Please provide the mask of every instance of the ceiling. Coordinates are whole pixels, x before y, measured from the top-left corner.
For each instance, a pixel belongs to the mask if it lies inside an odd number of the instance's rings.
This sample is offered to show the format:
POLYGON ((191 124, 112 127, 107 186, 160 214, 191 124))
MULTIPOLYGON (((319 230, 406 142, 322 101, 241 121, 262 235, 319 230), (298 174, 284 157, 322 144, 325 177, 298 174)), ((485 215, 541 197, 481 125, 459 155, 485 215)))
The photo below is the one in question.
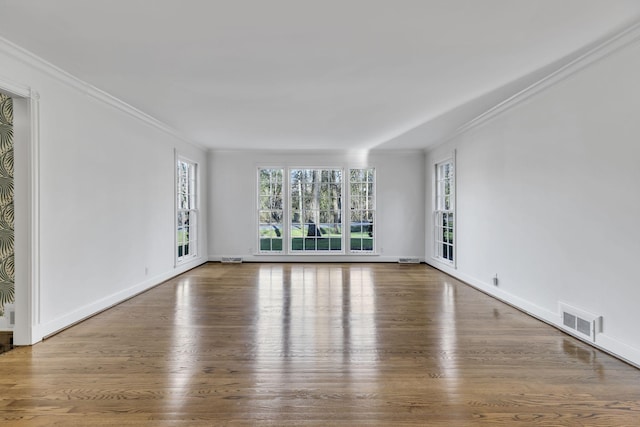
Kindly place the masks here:
POLYGON ((169 0, 0 0, 0 35, 78 77, 169 125, 194 143, 215 149, 409 149, 429 147, 467 121, 573 58, 589 46, 636 22, 640 17, 640 0, 169 0))

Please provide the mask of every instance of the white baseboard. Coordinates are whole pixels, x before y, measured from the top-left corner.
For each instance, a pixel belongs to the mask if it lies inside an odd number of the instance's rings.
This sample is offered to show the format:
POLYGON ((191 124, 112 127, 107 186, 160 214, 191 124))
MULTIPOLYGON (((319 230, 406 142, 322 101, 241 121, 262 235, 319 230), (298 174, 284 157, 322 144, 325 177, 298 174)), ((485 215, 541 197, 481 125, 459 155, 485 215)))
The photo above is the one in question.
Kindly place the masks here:
POLYGON ((618 358, 622 359, 628 363, 640 369, 640 350, 630 346, 602 333, 597 335, 597 343, 596 347, 618 358))
POLYGON ((554 327, 567 334, 628 363, 636 367, 640 368, 640 350, 623 343, 603 333, 597 334, 597 341, 595 344, 577 335, 572 334, 563 328, 562 321, 559 312, 551 311, 531 303, 521 298, 504 291, 494 286, 467 275, 445 265, 431 260, 426 260, 427 264, 454 277, 479 290, 495 298, 512 306, 525 313, 554 327))
POLYGON ((206 258, 200 258, 180 266, 174 269, 153 277, 128 288, 107 296, 47 322, 34 326, 32 332, 33 345, 43 339, 99 313, 158 285, 191 269, 207 262, 206 258))
MULTIPOLYGON (((379 262, 383 263, 388 262, 397 263, 401 256, 384 256, 377 254, 338 255, 322 254, 294 255, 271 254, 249 255, 244 255, 230 254, 228 255, 209 255, 209 262, 221 262, 223 257, 241 257, 243 262, 306 262, 313 263, 320 262, 343 263, 375 263, 379 262)), ((418 258, 421 262, 425 262, 422 257, 411 256, 411 258, 418 258)))

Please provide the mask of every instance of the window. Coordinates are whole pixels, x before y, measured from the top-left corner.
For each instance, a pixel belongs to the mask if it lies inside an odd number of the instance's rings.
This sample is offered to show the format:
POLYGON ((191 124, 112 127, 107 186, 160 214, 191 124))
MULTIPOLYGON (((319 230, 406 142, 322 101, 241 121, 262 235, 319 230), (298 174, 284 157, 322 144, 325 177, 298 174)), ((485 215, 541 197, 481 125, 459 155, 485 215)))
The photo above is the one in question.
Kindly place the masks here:
POLYGON ((455 259, 455 175, 453 158, 435 165, 435 196, 434 225, 434 243, 435 241, 434 256, 438 259, 453 264, 455 259))
POLYGON ((290 216, 291 220, 290 231, 290 248, 292 252, 342 251, 342 169, 290 169, 290 216))
POLYGON ((198 211, 197 188, 197 164, 183 159, 177 159, 176 189, 177 199, 176 230, 176 246, 177 244, 176 258, 178 263, 197 256, 197 231, 198 211))
POLYGON ((374 181, 375 171, 372 167, 368 169, 350 169, 350 176, 350 250, 353 252, 373 252, 374 248, 374 240, 375 194, 374 181))
POLYGON ((259 169, 258 211, 259 225, 259 250, 262 252, 270 252, 274 251, 281 252, 283 249, 283 203, 283 169, 259 169))
POLYGON ((343 168, 259 167, 258 171, 257 188, 257 226, 258 252, 262 254, 314 254, 375 253, 375 168, 346 169, 348 176, 343 168))

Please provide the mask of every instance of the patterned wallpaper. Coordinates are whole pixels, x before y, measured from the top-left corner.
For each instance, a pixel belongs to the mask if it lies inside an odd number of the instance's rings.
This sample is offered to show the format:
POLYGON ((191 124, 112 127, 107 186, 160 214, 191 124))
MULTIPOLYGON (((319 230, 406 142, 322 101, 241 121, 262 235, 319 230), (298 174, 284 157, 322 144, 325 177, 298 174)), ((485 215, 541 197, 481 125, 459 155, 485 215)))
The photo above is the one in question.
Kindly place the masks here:
POLYGON ((4 313, 5 304, 14 302, 14 289, 15 276, 14 253, 14 163, 13 140, 13 106, 12 99, 0 93, 0 316, 4 313))

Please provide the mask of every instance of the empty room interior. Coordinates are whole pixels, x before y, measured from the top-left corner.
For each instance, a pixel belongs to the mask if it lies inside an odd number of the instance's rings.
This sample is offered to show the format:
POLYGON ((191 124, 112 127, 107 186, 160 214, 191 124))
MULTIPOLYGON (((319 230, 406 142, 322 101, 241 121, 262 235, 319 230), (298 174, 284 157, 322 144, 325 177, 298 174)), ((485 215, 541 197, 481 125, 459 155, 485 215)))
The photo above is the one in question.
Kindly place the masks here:
POLYGON ((640 279, 634 266, 640 256, 640 81, 640 3, 636 0, 269 0, 109 0, 0 0, 0 420, 6 426, 213 425, 639 425, 640 421, 640 279))

